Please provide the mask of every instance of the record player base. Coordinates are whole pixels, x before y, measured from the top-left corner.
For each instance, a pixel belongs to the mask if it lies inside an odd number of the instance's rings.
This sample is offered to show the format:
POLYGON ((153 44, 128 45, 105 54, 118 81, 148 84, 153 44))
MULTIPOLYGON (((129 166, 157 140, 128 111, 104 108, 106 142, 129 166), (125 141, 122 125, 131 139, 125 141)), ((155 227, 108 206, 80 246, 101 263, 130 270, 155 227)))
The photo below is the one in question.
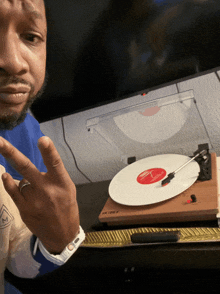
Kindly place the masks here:
POLYGON ((99 221, 113 226, 118 225, 150 224, 159 223, 182 222, 194 221, 215 220, 218 212, 218 193, 217 170, 217 162, 216 153, 211 153, 212 169, 212 179, 207 181, 197 181, 189 188, 182 193, 172 198, 162 202, 154 204, 142 206, 128 206, 117 203, 109 197, 99 216, 99 221), (196 198, 196 202, 189 201, 192 199, 193 194, 196 198))

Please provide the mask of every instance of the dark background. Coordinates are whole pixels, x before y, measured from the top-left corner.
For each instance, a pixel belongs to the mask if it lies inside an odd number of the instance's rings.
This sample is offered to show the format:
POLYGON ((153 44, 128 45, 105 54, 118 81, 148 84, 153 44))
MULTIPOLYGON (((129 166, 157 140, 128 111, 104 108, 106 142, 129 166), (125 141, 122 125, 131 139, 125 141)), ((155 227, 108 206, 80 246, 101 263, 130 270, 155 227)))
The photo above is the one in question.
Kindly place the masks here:
POLYGON ((220 0, 119 0, 46 0, 48 11, 48 49, 47 70, 49 78, 45 92, 42 97, 34 103, 31 110, 39 122, 43 122, 96 106, 127 97, 145 90, 145 92, 182 78, 189 77, 220 66, 219 42, 220 38, 220 0))

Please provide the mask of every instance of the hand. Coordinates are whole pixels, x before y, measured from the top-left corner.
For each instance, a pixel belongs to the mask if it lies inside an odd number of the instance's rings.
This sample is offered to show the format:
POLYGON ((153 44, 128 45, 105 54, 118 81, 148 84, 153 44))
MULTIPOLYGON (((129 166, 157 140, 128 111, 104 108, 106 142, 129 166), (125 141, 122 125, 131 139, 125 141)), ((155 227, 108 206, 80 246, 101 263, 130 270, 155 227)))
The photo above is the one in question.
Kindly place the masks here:
POLYGON ((79 216, 78 205, 76 199, 76 188, 64 166, 62 161, 52 141, 47 137, 41 137, 38 141, 38 146, 43 158, 45 166, 47 167, 47 173, 40 172, 30 160, 5 139, 0 137, 0 152, 6 159, 24 178, 20 183, 18 187, 12 177, 7 172, 2 175, 3 184, 6 190, 11 197, 18 208, 22 219, 31 232, 39 238, 45 247, 50 253, 55 254, 61 253, 68 243, 72 241, 78 233, 79 227, 79 216), (27 180, 31 185, 25 186, 20 193, 20 188, 27 180))

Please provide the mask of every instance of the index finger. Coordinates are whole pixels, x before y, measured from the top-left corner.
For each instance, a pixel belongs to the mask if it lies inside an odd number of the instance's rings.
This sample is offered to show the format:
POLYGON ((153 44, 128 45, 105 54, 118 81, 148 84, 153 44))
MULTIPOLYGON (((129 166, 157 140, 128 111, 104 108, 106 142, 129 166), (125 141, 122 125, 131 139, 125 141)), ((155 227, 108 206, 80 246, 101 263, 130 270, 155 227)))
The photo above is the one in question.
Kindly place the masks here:
POLYGON ((0 152, 11 165, 11 166, 19 172, 25 179, 29 181, 32 185, 39 184, 39 175, 41 174, 35 166, 28 158, 9 142, 5 139, 1 137, 0 138, 0 152))

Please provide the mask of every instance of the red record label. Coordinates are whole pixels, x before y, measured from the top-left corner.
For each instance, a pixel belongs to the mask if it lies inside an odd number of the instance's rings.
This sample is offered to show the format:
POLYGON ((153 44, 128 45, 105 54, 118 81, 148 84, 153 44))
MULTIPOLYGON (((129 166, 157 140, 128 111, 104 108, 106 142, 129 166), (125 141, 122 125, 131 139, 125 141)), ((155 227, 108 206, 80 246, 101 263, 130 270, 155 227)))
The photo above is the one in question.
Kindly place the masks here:
POLYGON ((141 173, 137 178, 137 182, 141 184, 152 184, 157 182, 163 179, 166 175, 166 171, 164 169, 160 168, 151 168, 153 169, 149 169, 141 173))

